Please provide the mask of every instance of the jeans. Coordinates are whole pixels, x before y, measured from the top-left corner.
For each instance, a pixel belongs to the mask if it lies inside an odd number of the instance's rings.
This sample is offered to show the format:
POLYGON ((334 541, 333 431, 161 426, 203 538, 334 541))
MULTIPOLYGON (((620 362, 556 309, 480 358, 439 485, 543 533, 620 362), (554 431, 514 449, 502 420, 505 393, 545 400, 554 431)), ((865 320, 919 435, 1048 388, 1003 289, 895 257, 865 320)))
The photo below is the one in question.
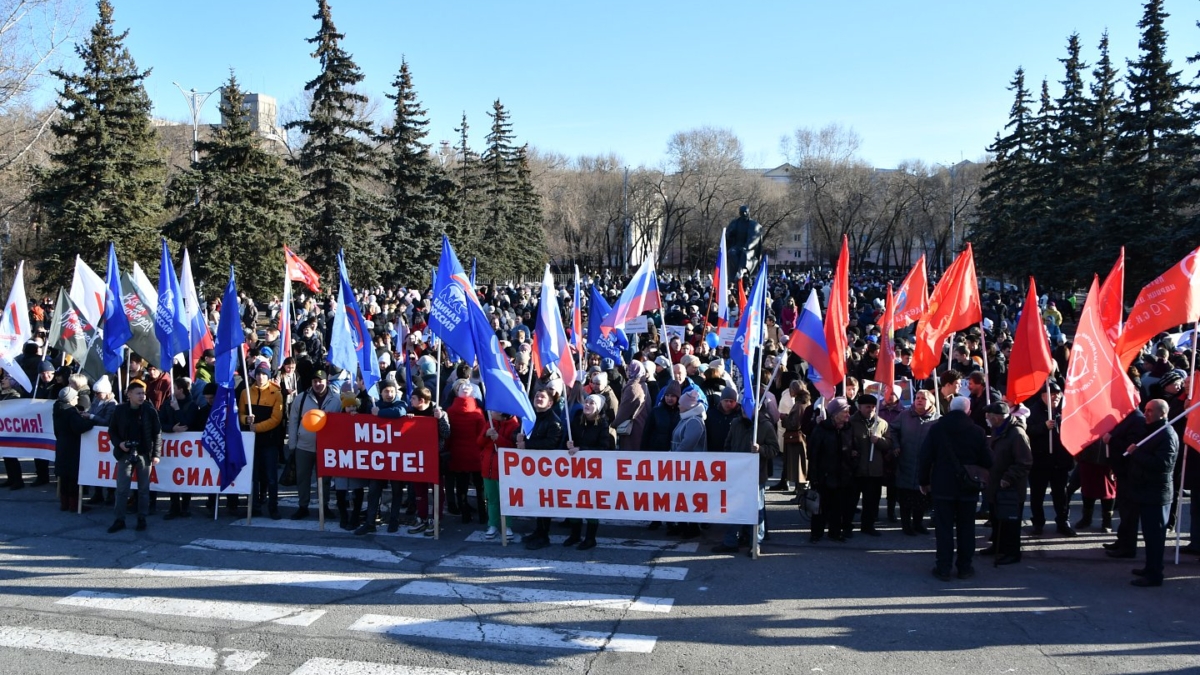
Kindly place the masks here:
POLYGON ((117 489, 115 507, 115 515, 117 520, 125 521, 126 513, 126 507, 131 487, 132 473, 136 470, 138 483, 138 504, 137 515, 139 519, 144 519, 148 513, 149 507, 150 484, 149 465, 147 460, 144 456, 133 452, 126 460, 119 462, 117 473, 117 489))
POLYGON ((1153 582, 1162 582, 1164 575, 1164 559, 1166 536, 1166 526, 1170 505, 1140 504, 1140 519, 1145 547, 1145 563, 1146 579, 1153 582))
POLYGON ((746 525, 731 525, 725 531, 722 543, 726 546, 735 547, 739 545, 739 537, 750 543, 752 528, 755 532, 757 541, 761 543, 765 534, 765 486, 760 485, 757 492, 757 500, 758 510, 756 526, 746 525))
POLYGON ((940 573, 949 574, 953 563, 957 566, 960 573, 972 570, 975 539, 975 519, 976 499, 935 499, 935 508, 933 516, 936 534, 936 556, 937 568, 940 573), (955 558, 957 543, 957 558, 955 558))
POLYGON ((389 513, 389 524, 398 524, 401 506, 404 481, 370 480, 367 499, 367 510, 366 523, 373 525, 379 511, 381 499, 384 487, 390 483, 391 491, 391 499, 389 513))

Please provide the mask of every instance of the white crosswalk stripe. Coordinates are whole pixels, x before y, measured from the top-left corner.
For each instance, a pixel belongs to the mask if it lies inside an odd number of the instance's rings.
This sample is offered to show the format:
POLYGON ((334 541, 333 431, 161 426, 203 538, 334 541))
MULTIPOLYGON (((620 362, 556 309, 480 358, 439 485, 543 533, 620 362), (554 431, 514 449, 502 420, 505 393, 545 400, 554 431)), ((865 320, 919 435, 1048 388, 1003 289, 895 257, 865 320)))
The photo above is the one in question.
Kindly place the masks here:
MULTIPOLYGON (((625 539, 615 538, 597 537, 596 541, 599 547, 606 549, 643 550, 669 550, 679 552, 697 552, 700 544, 694 541, 689 542, 661 540, 625 539)), ((501 544, 499 537, 492 539, 485 538, 483 531, 474 531, 465 539, 468 542, 501 544)), ((550 541, 552 545, 560 546, 567 539, 566 535, 550 535, 550 541)))
POLYGON ((367 614, 350 626, 349 630, 400 636, 479 642, 498 645, 594 651, 649 653, 653 650, 657 638, 650 636, 573 630, 562 628, 546 628, 534 626, 519 626, 469 621, 421 619, 414 617, 367 614))
POLYGON ((56 604, 99 610, 174 616, 258 623, 271 622, 284 625, 309 626, 325 614, 324 610, 304 611, 288 606, 238 602, 127 595, 83 590, 56 602, 56 604))
POLYGON ((323 658, 314 658, 308 660, 297 669, 292 671, 291 675, 329 675, 333 673, 340 675, 491 675, 475 671, 462 671, 439 668, 433 668, 355 661, 351 661, 323 658))
POLYGON ((6 626, 0 626, 0 646, 4 647, 151 663, 172 666, 190 667, 210 670, 219 669, 236 672, 246 672, 268 656, 265 652, 225 649, 217 650, 207 647, 188 644, 115 637, 108 635, 95 635, 73 631, 6 626))
MULTIPOLYGON (((235 521, 230 524, 237 527, 259 528, 311 532, 321 532, 319 522, 315 520, 273 520, 261 518, 254 518, 248 523, 245 519, 235 521)), ((417 539, 429 539, 423 533, 409 534, 406 527, 400 527, 396 533, 388 533, 385 526, 380 526, 372 536, 399 537, 417 539)), ((336 521, 326 521, 324 533, 329 533, 351 535, 350 531, 342 530, 336 521)), ((440 534, 444 537, 445 533, 444 529, 440 534)))
POLYGON ((298 572, 282 572, 229 569, 219 569, 181 565, 154 563, 146 563, 130 569, 125 573, 146 576, 170 577, 205 580, 228 584, 229 583, 291 586, 322 589, 357 591, 370 583, 371 579, 367 578, 342 575, 298 572))
POLYGON ((396 594, 402 595, 479 600, 501 603, 551 604, 578 607, 596 607, 626 611, 669 613, 674 601, 666 598, 624 596, 508 586, 482 585, 444 581, 418 581, 410 582, 396 590, 396 594))
POLYGON ((455 555, 440 560, 438 566, 447 567, 471 568, 514 573, 529 572, 627 578, 651 578, 663 580, 684 580, 688 568, 676 567, 566 561, 543 559, 492 557, 465 555, 455 555))
POLYGON ((331 547, 233 540, 207 539, 197 539, 181 548, 190 549, 251 552, 299 556, 326 557, 372 563, 400 563, 410 554, 406 552, 399 552, 376 549, 340 547, 331 547))

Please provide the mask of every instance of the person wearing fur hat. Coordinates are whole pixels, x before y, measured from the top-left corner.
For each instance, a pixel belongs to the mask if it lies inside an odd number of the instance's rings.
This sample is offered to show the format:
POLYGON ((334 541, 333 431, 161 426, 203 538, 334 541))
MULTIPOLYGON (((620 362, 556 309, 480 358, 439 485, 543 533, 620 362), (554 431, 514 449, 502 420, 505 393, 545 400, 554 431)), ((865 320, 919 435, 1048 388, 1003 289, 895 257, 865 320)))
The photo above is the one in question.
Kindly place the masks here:
MULTIPOLYGON (((584 398, 583 407, 574 414, 571 427, 573 438, 567 441, 567 448, 570 454, 574 455, 579 451, 603 451, 614 450, 616 446, 615 432, 608 422, 609 416, 606 412, 607 400, 602 395, 591 394, 584 398)), ((576 546, 577 550, 590 550, 596 546, 596 534, 599 520, 590 518, 586 520, 586 532, 584 532, 582 519, 573 518, 567 520, 571 528, 571 535, 562 544, 567 547, 576 546)))
MULTIPOLYGON (((556 409, 561 394, 554 388, 548 386, 534 394, 533 405, 536 415, 535 422, 529 435, 517 434, 517 449, 552 450, 562 448, 565 436, 561 419, 556 409)), ((547 547, 549 542, 550 517, 537 517, 535 531, 525 538, 525 549, 535 550, 547 547)))
POLYGON ((53 425, 55 436, 55 472, 58 478, 59 487, 60 511, 75 511, 79 506, 78 499, 79 491, 78 487, 81 435, 94 427, 95 423, 87 412, 82 413, 77 409, 78 393, 73 387, 65 387, 60 391, 53 409, 53 425))
POLYGON ((816 543, 822 539, 827 529, 829 538, 840 543, 852 534, 853 506, 850 501, 856 498, 853 482, 856 465, 851 455, 853 448, 853 438, 850 425, 851 409, 849 401, 843 397, 836 397, 826 404, 826 419, 818 424, 808 438, 810 489, 816 489, 820 497, 820 512, 812 515, 810 541, 816 543))
POLYGON ((875 528, 884 480, 884 459, 893 447, 888 431, 888 424, 877 415, 878 399, 872 394, 863 393, 856 399, 857 409, 850 421, 853 439, 851 457, 856 463, 854 486, 855 494, 853 498, 854 506, 862 499, 861 532, 870 536, 880 536, 879 531, 875 528))

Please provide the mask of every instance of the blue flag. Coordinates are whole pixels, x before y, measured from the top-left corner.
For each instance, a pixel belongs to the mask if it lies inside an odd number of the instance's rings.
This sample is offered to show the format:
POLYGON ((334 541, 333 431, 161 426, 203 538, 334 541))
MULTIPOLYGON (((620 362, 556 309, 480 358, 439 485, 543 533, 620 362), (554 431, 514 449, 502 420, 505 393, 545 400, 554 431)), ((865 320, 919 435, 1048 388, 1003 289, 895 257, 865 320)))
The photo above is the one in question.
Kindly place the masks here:
POLYGON ((624 364, 622 352, 630 347, 624 331, 617 329, 612 329, 606 335, 601 329, 601 325, 604 319, 612 310, 593 283, 589 290, 589 306, 587 340, 587 348, 589 352, 600 354, 602 358, 610 358, 619 364, 624 364))
POLYGON ((446 347, 469 363, 477 360, 471 327, 471 317, 468 311, 469 306, 482 311, 472 285, 457 258, 447 237, 443 236, 441 257, 434 281, 428 323, 429 330, 444 342, 446 347))
POLYGON ((758 274, 746 303, 744 316, 739 318, 738 330, 730 350, 732 362, 741 374, 742 380, 741 403, 748 418, 754 419, 757 397, 757 389, 755 385, 760 378, 755 370, 755 352, 761 348, 764 341, 764 315, 766 307, 767 257, 764 256, 758 274))
POLYGON ((175 355, 184 352, 190 353, 190 346, 189 328, 181 290, 171 259, 167 243, 164 237, 162 244, 158 290, 158 303, 154 318, 155 334, 160 344, 159 365, 164 372, 170 373, 175 355))
POLYGON ((340 280, 340 297, 336 306, 331 334, 329 359, 332 364, 351 373, 352 377, 357 369, 361 371, 365 389, 371 389, 381 378, 378 361, 371 336, 350 283, 342 255, 339 251, 338 261, 340 280))
POLYGON ((470 332, 474 343, 473 350, 478 357, 478 363, 485 401, 485 407, 490 410, 511 414, 521 420, 524 432, 528 434, 532 429, 536 416, 529 398, 525 393, 520 380, 508 357, 501 348, 497 337, 481 306, 474 302, 467 307, 470 332))
MULTIPOLYGON (((247 464, 243 442, 236 408, 237 404, 233 388, 224 386, 218 386, 211 413, 206 421, 201 441, 203 446, 218 466, 220 487, 223 492, 247 464)), ((234 304, 236 308, 236 295, 234 304)))
POLYGON ((473 257, 472 260, 472 267, 469 278, 472 288, 476 287, 477 269, 477 258, 473 257))
POLYGON ((102 359, 106 371, 115 373, 119 371, 123 362, 123 347, 134 336, 125 312, 120 278, 114 244, 110 243, 106 276, 106 294, 101 326, 103 332, 102 349, 102 359))
POLYGON ((222 300, 218 327, 214 350, 216 359, 216 367, 213 380, 218 386, 226 388, 232 391, 235 387, 235 377, 237 372, 239 353, 245 341, 238 304, 238 299, 233 268, 231 266, 229 279, 222 300))

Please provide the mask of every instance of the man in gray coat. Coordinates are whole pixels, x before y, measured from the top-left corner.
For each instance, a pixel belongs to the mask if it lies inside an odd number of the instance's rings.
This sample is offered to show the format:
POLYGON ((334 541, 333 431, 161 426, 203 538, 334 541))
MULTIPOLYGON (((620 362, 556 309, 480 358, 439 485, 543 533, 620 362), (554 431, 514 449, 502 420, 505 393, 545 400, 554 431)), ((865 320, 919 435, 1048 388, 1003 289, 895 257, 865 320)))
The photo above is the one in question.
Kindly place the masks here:
POLYGON ((1129 463, 1130 498, 1138 505, 1146 553, 1145 567, 1132 570, 1138 578, 1131 582, 1134 586, 1155 587, 1163 585, 1166 524, 1173 496, 1173 472, 1179 449, 1179 439, 1174 429, 1167 423, 1168 403, 1160 398, 1148 402, 1145 409, 1146 429, 1149 435, 1141 446, 1132 443, 1124 454, 1129 463))
POLYGON ((993 464, 986 489, 983 494, 985 507, 991 512, 992 544, 978 552, 981 556, 996 555, 995 565, 1015 564, 1020 561, 1020 526, 1029 474, 1033 461, 1032 452, 1023 419, 1012 416, 1008 404, 1003 401, 995 401, 985 408, 986 422, 992 432, 990 440, 993 464))
POLYGON ((889 427, 893 444, 892 452, 895 457, 896 467, 895 485, 898 492, 902 530, 906 535, 929 534, 928 530, 923 521, 926 510, 927 498, 921 494, 918 477, 922 446, 930 427, 940 418, 935 406, 934 392, 927 390, 917 390, 912 406, 901 413, 889 427))

